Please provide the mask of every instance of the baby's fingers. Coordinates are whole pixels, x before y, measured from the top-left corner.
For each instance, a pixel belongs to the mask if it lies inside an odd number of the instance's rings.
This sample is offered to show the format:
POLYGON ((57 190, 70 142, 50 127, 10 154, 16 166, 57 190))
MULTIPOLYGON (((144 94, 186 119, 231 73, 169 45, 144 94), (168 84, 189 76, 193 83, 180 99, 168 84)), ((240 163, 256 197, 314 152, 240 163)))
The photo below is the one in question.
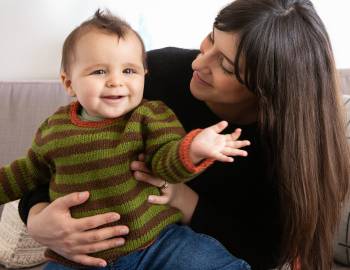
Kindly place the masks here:
POLYGON ((223 155, 230 156, 247 156, 248 154, 248 152, 244 150, 228 147, 225 147, 223 151, 221 152, 223 155))
POLYGON ((226 143, 226 147, 237 148, 241 148, 247 146, 251 145, 250 144, 250 141, 246 140, 241 140, 243 141, 237 140, 239 141, 227 141, 226 143))
POLYGON ((229 140, 234 140, 234 141, 238 139, 240 137, 242 130, 239 128, 237 128, 233 133, 229 134, 229 140))
POLYGON ((233 162, 234 160, 233 158, 229 156, 219 152, 214 155, 214 159, 221 162, 233 162))

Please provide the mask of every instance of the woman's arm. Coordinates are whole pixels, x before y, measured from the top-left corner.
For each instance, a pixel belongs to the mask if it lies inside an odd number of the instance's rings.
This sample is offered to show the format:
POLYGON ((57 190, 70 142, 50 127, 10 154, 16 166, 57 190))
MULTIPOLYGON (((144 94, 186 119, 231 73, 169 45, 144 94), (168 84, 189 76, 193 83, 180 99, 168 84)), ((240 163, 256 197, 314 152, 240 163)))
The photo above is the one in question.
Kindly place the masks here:
POLYGON ((87 254, 123 245, 125 241, 121 236, 128 234, 128 228, 122 225, 118 226, 95 229, 100 226, 116 221, 120 219, 120 215, 116 213, 109 213, 78 219, 72 218, 70 212, 70 207, 82 204, 89 198, 89 192, 82 192, 80 193, 72 193, 58 199, 51 203, 39 203, 35 205, 30 209, 27 222, 28 230, 29 234, 38 242, 70 260, 88 266, 104 267, 107 263, 104 260, 87 255, 87 254))

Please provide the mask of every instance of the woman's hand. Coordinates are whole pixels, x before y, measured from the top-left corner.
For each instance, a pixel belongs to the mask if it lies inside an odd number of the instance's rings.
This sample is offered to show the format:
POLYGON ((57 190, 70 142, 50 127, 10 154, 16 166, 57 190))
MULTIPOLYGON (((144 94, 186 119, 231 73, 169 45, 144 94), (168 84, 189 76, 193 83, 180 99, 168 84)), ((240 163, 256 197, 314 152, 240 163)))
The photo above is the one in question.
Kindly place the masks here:
POLYGON ((120 219, 120 215, 116 213, 109 213, 78 219, 72 218, 70 212, 70 207, 84 203, 89 197, 89 192, 82 192, 80 193, 72 193, 63 197, 59 198, 50 204, 46 203, 40 203, 32 207, 29 213, 27 226, 29 234, 38 242, 54 251, 64 257, 72 261, 88 266, 103 267, 107 264, 105 260, 87 255, 87 254, 123 245, 125 241, 121 236, 128 233, 128 228, 122 225, 118 226, 95 229, 100 226, 120 219))
POLYGON ((194 192, 191 188, 184 184, 172 184, 168 183, 162 179, 152 175, 150 171, 146 166, 144 162, 144 155, 140 153, 138 161, 133 161, 131 164, 131 169, 135 171, 134 176, 137 180, 148 183, 159 188, 162 194, 161 196, 155 195, 150 195, 148 198, 148 202, 156 204, 168 204, 173 207, 179 209, 183 214, 182 222, 186 224, 190 222, 198 201, 198 194, 194 192))

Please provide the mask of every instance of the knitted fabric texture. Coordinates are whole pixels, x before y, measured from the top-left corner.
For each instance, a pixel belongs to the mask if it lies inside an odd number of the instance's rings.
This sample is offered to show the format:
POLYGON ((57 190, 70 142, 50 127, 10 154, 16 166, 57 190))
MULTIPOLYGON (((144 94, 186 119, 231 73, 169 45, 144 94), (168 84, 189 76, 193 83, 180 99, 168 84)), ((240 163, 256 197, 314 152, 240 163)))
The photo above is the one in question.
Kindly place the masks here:
POLYGON ((46 261, 44 254, 46 248, 32 239, 28 233, 25 225, 20 219, 18 212, 18 201, 5 204, 1 215, 0 226, 0 264, 8 268, 21 268, 28 267, 40 264, 46 261))
MULTIPOLYGON (((0 169, 0 204, 20 198, 24 194, 39 185, 50 180, 50 199, 54 200, 72 192, 89 190, 90 194, 89 200, 85 203, 71 209, 72 217, 79 218, 109 212, 118 212, 122 217, 119 223, 129 226, 130 231, 123 246, 91 254, 94 256, 103 258, 110 262, 133 251, 144 248, 154 241, 162 229, 168 225, 180 221, 181 215, 179 211, 166 205, 157 205, 148 203, 147 199, 150 194, 160 194, 159 188, 135 180, 130 169, 130 163, 136 159, 139 153, 146 153, 146 162, 155 174, 171 183, 183 182, 192 178, 197 174, 187 170, 180 158, 179 149, 188 149, 189 147, 179 147, 188 140, 181 140, 185 133, 180 123, 173 112, 160 101, 144 101, 135 110, 116 119, 109 119, 98 122, 88 122, 80 120, 77 113, 80 109, 80 105, 76 103, 63 107, 43 122, 26 157, 16 160, 9 165, 0 169)), ((47 255, 51 258, 64 264, 77 267, 74 263, 70 262, 52 251, 48 251, 47 255)))
POLYGON ((189 152, 191 152, 189 150, 191 143, 197 134, 201 132, 203 130, 201 129, 196 129, 187 134, 187 135, 183 140, 180 146, 179 150, 180 158, 183 164, 187 170, 194 173, 198 173, 209 166, 214 162, 214 159, 206 159, 202 161, 198 164, 193 164, 190 158, 189 152))

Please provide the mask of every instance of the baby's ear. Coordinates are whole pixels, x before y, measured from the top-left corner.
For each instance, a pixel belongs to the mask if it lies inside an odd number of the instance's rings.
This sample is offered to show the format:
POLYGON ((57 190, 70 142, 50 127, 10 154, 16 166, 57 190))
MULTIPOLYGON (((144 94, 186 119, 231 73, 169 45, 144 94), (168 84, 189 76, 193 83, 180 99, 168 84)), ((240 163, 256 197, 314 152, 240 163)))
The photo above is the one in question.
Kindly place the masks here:
POLYGON ((61 72, 60 78, 61 76, 61 82, 63 85, 68 95, 73 97, 74 95, 75 97, 75 94, 72 88, 71 80, 70 80, 68 75, 64 72, 61 72))

